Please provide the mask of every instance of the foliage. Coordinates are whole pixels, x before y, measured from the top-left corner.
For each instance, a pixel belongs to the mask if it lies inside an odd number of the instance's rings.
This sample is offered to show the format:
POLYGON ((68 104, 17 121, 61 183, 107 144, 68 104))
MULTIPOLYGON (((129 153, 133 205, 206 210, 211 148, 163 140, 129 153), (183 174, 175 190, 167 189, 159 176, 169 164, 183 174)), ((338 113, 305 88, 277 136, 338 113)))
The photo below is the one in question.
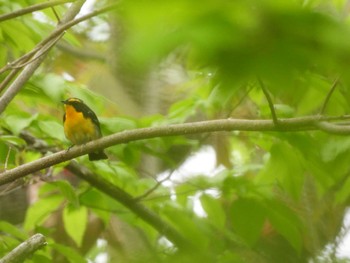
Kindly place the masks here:
MULTIPOLYGON (((346 72, 350 59, 350 31, 347 1, 279 1, 275 0, 223 1, 204 0, 200 2, 184 0, 143 1, 120 1, 112 11, 97 16, 70 29, 2 114, 0 121, 0 169, 9 169, 39 158, 42 152, 23 139, 22 131, 26 131, 50 145, 63 149, 69 146, 62 129, 62 109, 60 101, 68 97, 79 97, 92 107, 100 118, 102 131, 106 135, 130 129, 221 118, 271 119, 271 111, 260 83, 268 89, 279 119, 320 114, 338 116, 349 114, 350 79, 346 72), (333 85, 336 89, 330 94, 333 85)), ((187 136, 185 130, 183 136, 158 138, 133 142, 108 148, 109 161, 89 162, 87 156, 76 158, 79 164, 133 196, 135 200, 154 212, 170 226, 194 245, 194 251, 181 250, 160 233, 117 201, 91 185, 74 177, 64 163, 43 171, 38 171, 25 180, 23 190, 29 193, 31 204, 20 227, 6 222, 0 210, 0 257, 5 255, 34 232, 40 232, 48 238, 48 247, 37 252, 28 262, 85 262, 106 255, 113 262, 198 262, 341 262, 346 260, 335 253, 346 232, 343 224, 350 197, 349 178, 350 144, 348 138, 315 131, 265 132, 236 132, 187 136), (192 155, 207 148, 213 149, 217 167, 211 171, 191 172, 183 168, 192 155), (107 246, 99 245, 107 240, 107 246)), ((4 66, 29 51, 55 28, 56 17, 50 8, 0 22, 0 65, 4 66)), ((0 1, 0 13, 9 13, 41 1, 0 1)), ((54 8, 61 17, 70 5, 61 5, 54 8)), ((107 1, 95 1, 93 10, 107 5, 107 1)), ((0 199, 9 194, 8 188, 0 188, 0 199)), ((9 205, 14 209, 19 206, 13 198, 9 205)), ((0 80, 5 81, 8 71, 0 74, 0 80)))

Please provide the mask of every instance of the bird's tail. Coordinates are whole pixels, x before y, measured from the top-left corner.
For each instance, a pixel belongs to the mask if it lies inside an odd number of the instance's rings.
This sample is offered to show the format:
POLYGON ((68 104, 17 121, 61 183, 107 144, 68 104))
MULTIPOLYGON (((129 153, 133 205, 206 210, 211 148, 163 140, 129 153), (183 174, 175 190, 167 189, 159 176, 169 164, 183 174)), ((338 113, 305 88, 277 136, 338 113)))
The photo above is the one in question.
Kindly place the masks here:
POLYGON ((101 160, 104 159, 108 159, 108 157, 105 153, 104 151, 100 151, 98 152, 93 152, 88 154, 90 162, 91 161, 101 160))

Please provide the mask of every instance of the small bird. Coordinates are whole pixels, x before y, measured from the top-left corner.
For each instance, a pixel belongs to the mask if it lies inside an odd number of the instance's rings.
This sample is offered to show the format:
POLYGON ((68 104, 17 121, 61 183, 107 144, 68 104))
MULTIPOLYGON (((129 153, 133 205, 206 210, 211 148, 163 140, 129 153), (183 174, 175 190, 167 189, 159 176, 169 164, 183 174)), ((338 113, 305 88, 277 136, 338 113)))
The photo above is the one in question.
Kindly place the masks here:
MULTIPOLYGON (((102 137, 99 120, 94 112, 81 100, 77 98, 69 98, 63 101, 62 102, 65 108, 65 112, 63 118, 64 131, 66 138, 70 140, 73 144, 77 145, 84 144, 88 142, 102 137)), ((88 154, 90 161, 99 160, 108 158, 102 149, 102 151, 92 152, 88 154)))

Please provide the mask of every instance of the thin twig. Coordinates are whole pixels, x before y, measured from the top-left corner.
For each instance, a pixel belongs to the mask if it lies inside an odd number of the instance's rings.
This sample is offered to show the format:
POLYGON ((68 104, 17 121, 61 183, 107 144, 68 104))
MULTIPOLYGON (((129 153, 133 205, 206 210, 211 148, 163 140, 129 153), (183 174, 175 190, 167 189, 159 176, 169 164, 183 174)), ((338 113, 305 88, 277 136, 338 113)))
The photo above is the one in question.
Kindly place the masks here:
POLYGON ((277 125, 279 124, 277 116, 275 110, 273 102, 268 91, 265 86, 263 82, 259 77, 258 79, 259 83, 264 94, 267 100, 270 110, 272 118, 274 124, 277 125))
POLYGON ((60 18, 57 12, 56 13, 56 9, 53 7, 51 7, 52 10, 57 20, 57 23, 60 24, 61 23, 60 18))
POLYGON ((339 76, 338 76, 333 83, 331 88, 326 97, 324 103, 320 112, 320 115, 323 115, 330 99, 339 81, 339 76))
POLYGON ((74 2, 76 0, 51 0, 53 1, 49 1, 37 4, 24 8, 14 11, 13 12, 0 15, 0 22, 11 19, 27 14, 44 9, 50 7, 70 2, 74 2))
POLYGON ((157 181, 157 183, 151 188, 147 190, 147 191, 140 195, 134 198, 135 201, 140 201, 140 200, 145 198, 155 191, 155 190, 159 188, 162 183, 170 179, 173 174, 175 170, 173 170, 173 171, 169 173, 166 177, 161 180, 157 181))
POLYGON ((248 87, 245 91, 243 95, 239 100, 231 109, 227 116, 228 117, 229 117, 233 114, 234 110, 240 106, 249 94, 253 88, 253 86, 249 86, 251 87, 248 87))

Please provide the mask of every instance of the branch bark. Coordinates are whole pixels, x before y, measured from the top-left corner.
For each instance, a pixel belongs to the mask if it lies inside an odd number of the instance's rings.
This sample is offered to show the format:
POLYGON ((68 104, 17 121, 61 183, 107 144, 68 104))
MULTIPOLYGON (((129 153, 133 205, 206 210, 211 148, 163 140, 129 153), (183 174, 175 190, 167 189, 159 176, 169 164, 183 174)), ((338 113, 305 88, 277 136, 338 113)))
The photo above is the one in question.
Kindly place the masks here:
POLYGON ((39 249, 46 245, 46 241, 45 237, 41 234, 35 234, 27 240, 22 243, 1 259, 0 258, 0 263, 19 263, 24 262, 25 259, 29 257, 39 249))
POLYGON ((331 117, 313 116, 286 119, 279 119, 279 124, 277 127, 272 120, 253 120, 231 119, 223 119, 171 125, 156 127, 134 129, 116 133, 82 145, 72 147, 68 151, 64 150, 44 157, 34 161, 0 173, 0 186, 32 173, 49 167, 56 164, 61 163, 97 150, 103 149, 115 145, 127 143, 132 141, 143 140, 158 137, 174 136, 215 132, 228 131, 268 131, 289 132, 304 131, 319 130, 334 134, 350 134, 350 127, 327 123, 326 121, 337 119, 349 119, 350 116, 331 117))

